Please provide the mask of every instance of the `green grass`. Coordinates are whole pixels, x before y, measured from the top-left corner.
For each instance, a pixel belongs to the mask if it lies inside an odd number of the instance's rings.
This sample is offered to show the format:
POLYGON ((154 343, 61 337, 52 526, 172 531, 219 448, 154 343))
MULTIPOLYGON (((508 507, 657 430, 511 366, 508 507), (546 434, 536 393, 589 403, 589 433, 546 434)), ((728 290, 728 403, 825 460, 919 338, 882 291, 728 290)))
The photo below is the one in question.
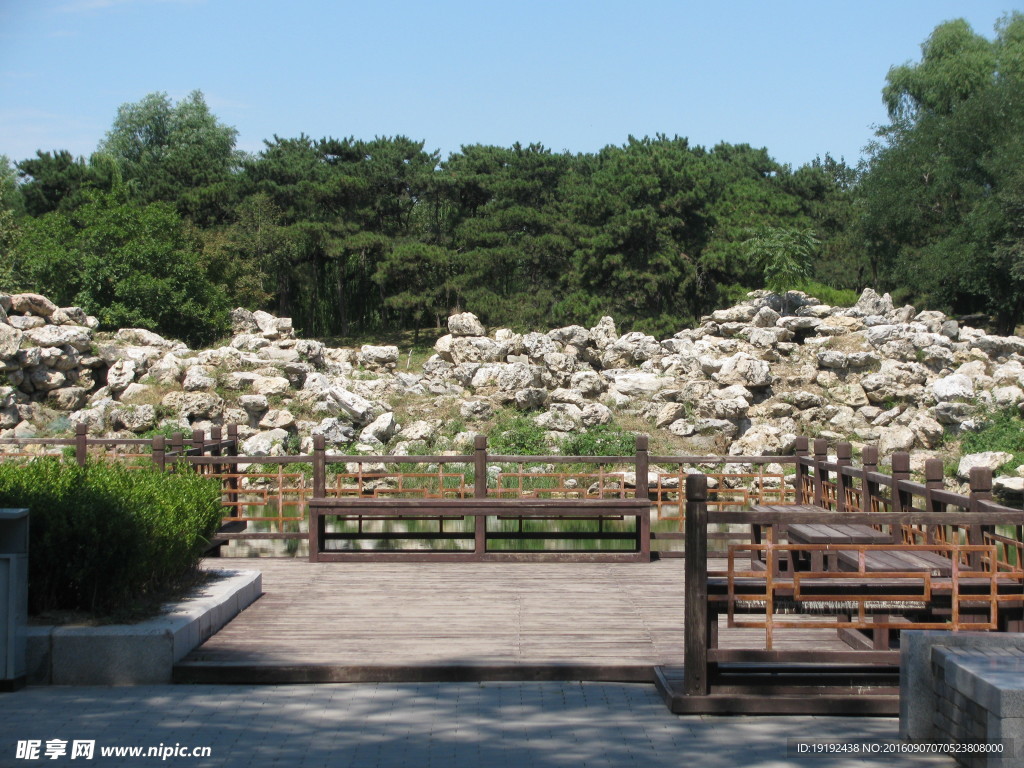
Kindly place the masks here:
POLYGON ((1013 454, 1013 458, 998 469, 997 474, 1013 473, 1016 467, 1024 463, 1024 421, 1019 416, 1015 407, 1011 406, 1001 410, 989 413, 985 418, 980 430, 965 434, 961 440, 960 451, 961 455, 991 451, 1000 451, 1013 454))

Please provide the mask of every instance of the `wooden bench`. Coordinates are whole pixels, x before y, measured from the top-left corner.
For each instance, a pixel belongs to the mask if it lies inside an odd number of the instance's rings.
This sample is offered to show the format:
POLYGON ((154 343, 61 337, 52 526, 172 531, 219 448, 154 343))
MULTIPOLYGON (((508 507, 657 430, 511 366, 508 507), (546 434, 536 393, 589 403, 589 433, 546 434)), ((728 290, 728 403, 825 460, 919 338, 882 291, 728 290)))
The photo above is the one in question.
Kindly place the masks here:
POLYGON ((462 561, 472 560, 515 561, 550 560, 581 562, 650 562, 650 500, 642 498, 572 499, 503 499, 499 498, 375 499, 338 497, 310 499, 310 560, 316 562, 347 560, 462 561), (327 518, 339 520, 439 520, 439 531, 410 534, 380 534, 380 539, 439 539, 472 541, 474 548, 462 550, 340 550, 327 548, 328 541, 370 537, 364 532, 357 535, 327 531, 327 518), (499 540, 630 540, 633 546, 627 550, 610 549, 595 551, 560 550, 496 550, 488 547, 488 542, 499 540), (516 520, 598 520, 598 531, 533 532, 522 530, 512 532, 487 530, 488 517, 516 520), (443 532, 443 520, 462 520, 468 517, 475 518, 472 532, 443 532), (633 531, 605 530, 604 521, 634 517, 636 522, 633 531))

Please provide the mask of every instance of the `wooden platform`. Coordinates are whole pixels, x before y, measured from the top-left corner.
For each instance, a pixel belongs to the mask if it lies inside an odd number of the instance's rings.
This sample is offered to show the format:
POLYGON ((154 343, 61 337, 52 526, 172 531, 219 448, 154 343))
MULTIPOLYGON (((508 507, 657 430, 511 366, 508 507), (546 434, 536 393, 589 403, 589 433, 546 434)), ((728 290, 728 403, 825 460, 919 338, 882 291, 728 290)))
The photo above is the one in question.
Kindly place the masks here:
MULTIPOLYGON (((390 681, 568 680, 654 682, 656 666, 678 667, 683 659, 683 561, 676 559, 644 563, 312 563, 297 559, 221 559, 208 561, 208 568, 235 567, 262 570, 264 596, 176 666, 175 679, 181 682, 353 682, 390 681)), ((846 649, 831 630, 793 630, 779 640, 787 646, 846 649)), ((734 647, 758 647, 758 630, 723 630, 722 642, 734 647)))

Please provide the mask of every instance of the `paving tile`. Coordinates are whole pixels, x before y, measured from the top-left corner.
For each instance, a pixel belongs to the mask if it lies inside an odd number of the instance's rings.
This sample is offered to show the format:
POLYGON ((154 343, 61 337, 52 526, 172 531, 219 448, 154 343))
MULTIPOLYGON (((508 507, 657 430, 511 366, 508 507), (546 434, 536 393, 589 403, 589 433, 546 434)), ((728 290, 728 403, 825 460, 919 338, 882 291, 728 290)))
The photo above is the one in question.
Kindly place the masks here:
MULTIPOLYGON (((66 757, 55 760, 15 760, 18 739, 95 739, 99 746, 211 746, 212 758, 199 761, 192 758, 95 758, 100 768, 153 764, 226 768, 476 768, 589 766, 615 768, 619 766, 729 768, 742 765, 763 768, 850 768, 881 765, 878 761, 791 759, 786 757, 786 738, 896 739, 899 726, 894 718, 674 716, 669 713, 651 685, 545 683, 311 685, 305 686, 144 686, 125 688, 33 688, 0 696, 0 766, 80 764, 66 757)), ((952 760, 914 757, 883 763, 898 768, 952 767, 952 760)))

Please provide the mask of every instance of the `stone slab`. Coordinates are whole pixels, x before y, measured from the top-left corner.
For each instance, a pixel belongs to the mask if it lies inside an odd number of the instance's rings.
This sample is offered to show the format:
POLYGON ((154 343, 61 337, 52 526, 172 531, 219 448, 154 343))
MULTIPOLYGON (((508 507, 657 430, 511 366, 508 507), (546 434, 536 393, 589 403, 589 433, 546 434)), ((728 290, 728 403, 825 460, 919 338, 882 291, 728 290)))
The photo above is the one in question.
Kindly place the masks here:
POLYGON ((262 594, 262 577, 259 571, 215 570, 223 577, 201 587, 187 599, 164 606, 161 616, 134 624, 92 626, 30 627, 28 635, 27 667, 29 683, 37 685, 127 685, 166 683, 171 681, 173 665, 194 648, 210 637, 262 594))

